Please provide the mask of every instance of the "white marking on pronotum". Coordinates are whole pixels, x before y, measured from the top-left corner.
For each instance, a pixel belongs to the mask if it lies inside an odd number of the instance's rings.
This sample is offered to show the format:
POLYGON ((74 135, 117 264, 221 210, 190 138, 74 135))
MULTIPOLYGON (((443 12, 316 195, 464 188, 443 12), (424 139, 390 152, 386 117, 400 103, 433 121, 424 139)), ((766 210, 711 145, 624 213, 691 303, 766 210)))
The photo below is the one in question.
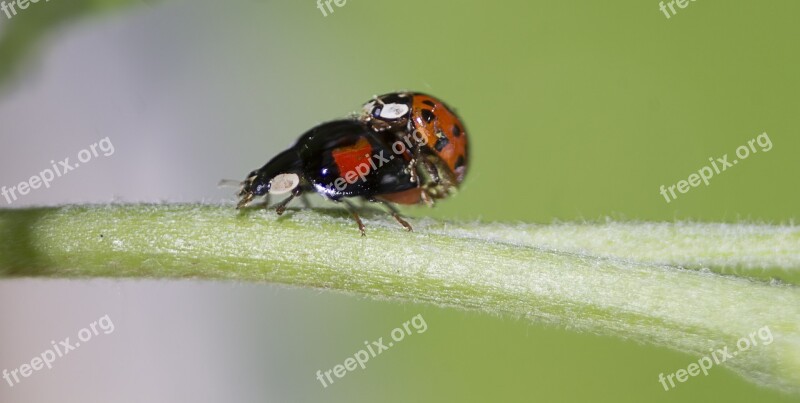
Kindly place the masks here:
POLYGON ((396 119, 403 116, 407 114, 409 110, 408 106, 404 104, 393 103, 384 105, 380 113, 380 117, 387 119, 396 119))
POLYGON ((278 195, 287 193, 293 190, 299 185, 300 179, 298 175, 293 173, 286 173, 275 176, 270 182, 270 188, 269 193, 272 195, 278 195))

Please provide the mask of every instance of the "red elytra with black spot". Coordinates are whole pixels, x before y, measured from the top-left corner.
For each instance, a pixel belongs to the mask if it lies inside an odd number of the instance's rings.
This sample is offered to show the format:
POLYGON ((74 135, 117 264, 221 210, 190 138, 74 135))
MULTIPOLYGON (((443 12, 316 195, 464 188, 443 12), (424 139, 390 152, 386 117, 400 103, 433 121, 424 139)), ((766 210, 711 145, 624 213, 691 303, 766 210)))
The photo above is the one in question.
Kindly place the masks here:
POLYGON ((463 125, 457 115, 443 103, 435 98, 424 94, 414 94, 411 112, 414 127, 426 136, 428 145, 447 165, 455 175, 459 184, 463 181, 466 174, 468 155, 468 148, 467 135, 463 125))

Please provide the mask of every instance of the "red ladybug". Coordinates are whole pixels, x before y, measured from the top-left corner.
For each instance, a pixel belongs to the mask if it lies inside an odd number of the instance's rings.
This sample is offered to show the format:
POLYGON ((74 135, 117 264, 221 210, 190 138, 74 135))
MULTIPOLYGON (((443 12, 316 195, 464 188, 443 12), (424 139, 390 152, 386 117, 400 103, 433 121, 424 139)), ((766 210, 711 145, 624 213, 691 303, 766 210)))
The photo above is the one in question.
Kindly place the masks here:
POLYGON ((408 159, 412 165, 417 167, 416 172, 428 178, 421 178, 421 185, 415 190, 403 195, 391 195, 394 202, 402 204, 413 204, 424 202, 429 205, 433 205, 435 199, 446 198, 449 192, 454 192, 465 177, 468 163, 468 145, 467 134, 463 124, 454 111, 441 101, 429 95, 418 93, 400 92, 379 96, 364 105, 360 119, 376 131, 395 141, 405 140, 410 133, 415 140, 420 136, 424 137, 424 141, 417 141, 417 149, 408 151, 408 159))
POLYGON ((276 156, 261 168, 251 172, 241 184, 237 208, 245 208, 256 196, 267 196, 266 206, 269 196, 288 193, 288 197, 275 206, 277 214, 282 214, 290 201, 307 192, 315 192, 330 200, 344 203, 358 224, 360 232, 365 236, 365 227, 348 198, 357 198, 385 205, 397 221, 411 232, 412 226, 401 218, 393 204, 425 204, 432 206, 436 200, 445 198, 455 191, 465 178, 468 160, 468 147, 467 134, 463 124, 453 110, 437 99, 426 94, 401 92, 378 96, 364 105, 361 113, 352 118, 323 123, 303 134, 293 146, 276 156))

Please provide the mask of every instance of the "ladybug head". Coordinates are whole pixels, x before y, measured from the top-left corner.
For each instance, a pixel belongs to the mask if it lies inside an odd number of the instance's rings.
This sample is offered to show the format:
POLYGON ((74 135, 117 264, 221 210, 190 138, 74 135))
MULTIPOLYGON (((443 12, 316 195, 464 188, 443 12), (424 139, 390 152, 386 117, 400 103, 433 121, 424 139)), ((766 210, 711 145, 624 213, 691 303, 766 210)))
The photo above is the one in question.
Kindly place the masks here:
POLYGON ((408 93, 392 93, 374 97, 362 107, 361 119, 367 123, 375 130, 382 131, 389 129, 402 129, 407 127, 409 123, 409 119, 412 103, 412 95, 408 93))
POLYGON ((245 207, 253 198, 266 195, 268 193, 271 195, 277 195, 287 193, 296 189, 300 182, 300 178, 298 174, 294 173, 283 173, 270 177, 265 177, 261 171, 252 171, 246 180, 241 183, 241 191, 238 193, 239 201, 237 208, 245 207))
POLYGON ((250 173, 245 180, 241 182, 241 188, 238 194, 239 200, 237 208, 245 207, 254 197, 265 195, 269 190, 270 185, 268 179, 266 182, 264 176, 260 174, 259 170, 255 170, 250 173))
POLYGON ((259 196, 284 194, 295 190, 300 184, 300 171, 299 160, 295 148, 290 148, 275 157, 260 169, 250 172, 244 181, 240 182, 241 187, 238 196, 239 200, 237 208, 241 208, 247 206, 254 198, 259 196))

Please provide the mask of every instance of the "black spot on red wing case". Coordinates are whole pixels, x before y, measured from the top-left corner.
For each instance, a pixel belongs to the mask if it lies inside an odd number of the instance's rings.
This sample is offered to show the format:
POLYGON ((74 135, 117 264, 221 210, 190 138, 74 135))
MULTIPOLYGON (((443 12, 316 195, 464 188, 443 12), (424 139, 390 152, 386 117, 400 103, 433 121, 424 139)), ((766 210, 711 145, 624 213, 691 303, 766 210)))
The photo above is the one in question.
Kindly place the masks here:
POLYGON ((456 170, 457 169, 460 168, 464 166, 465 162, 464 156, 462 155, 461 157, 460 155, 455 165, 456 170))
POLYGON ((423 118, 426 122, 431 122, 435 117, 434 113, 430 110, 426 109, 421 110, 421 114, 423 118))

